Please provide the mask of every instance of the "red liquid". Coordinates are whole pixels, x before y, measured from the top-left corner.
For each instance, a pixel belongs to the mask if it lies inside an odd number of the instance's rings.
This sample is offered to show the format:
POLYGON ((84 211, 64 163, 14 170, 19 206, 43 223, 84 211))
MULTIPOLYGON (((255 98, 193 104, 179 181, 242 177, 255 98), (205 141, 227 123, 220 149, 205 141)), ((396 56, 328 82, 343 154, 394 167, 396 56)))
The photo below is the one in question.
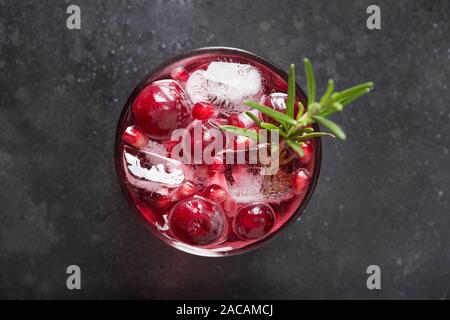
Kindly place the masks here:
MULTIPOLYGON (((190 253, 207 256, 229 255, 244 252, 266 241, 286 224, 296 218, 304 208, 313 191, 320 167, 320 140, 314 140, 305 148, 306 156, 302 159, 281 147, 282 160, 277 174, 268 176, 259 175, 261 165, 217 163, 211 165, 201 164, 193 165, 172 159, 171 149, 176 143, 169 138, 172 129, 192 127, 194 120, 205 125, 229 124, 251 128, 255 125, 242 111, 250 110, 241 104, 241 97, 270 105, 271 100, 277 109, 287 88, 286 77, 278 68, 263 59, 244 52, 228 49, 203 49, 171 61, 151 74, 133 93, 126 105, 118 126, 116 146, 116 167, 122 187, 131 205, 139 211, 159 237, 174 247, 190 253), (221 82, 222 68, 231 73, 225 85, 221 82), (193 74, 204 76, 199 83, 194 81, 193 74), (238 83, 242 72, 246 75, 245 81, 238 83), (238 80, 236 87, 230 78, 238 80), (164 79, 172 79, 173 81, 159 81, 164 79)), ((192 142, 205 146, 212 142, 205 135, 192 142)), ((296 97, 306 105, 304 95, 298 87, 296 97)), ((263 115, 258 115, 264 121, 268 121, 263 115)))

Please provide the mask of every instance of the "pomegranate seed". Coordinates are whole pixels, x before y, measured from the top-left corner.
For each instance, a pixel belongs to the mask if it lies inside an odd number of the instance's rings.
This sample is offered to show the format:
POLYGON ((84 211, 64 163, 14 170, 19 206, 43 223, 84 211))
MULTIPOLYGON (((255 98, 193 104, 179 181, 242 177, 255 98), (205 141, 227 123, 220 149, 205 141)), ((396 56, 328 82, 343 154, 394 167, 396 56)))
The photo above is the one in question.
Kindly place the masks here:
POLYGON ((182 82, 186 82, 187 81, 189 77, 189 72, 182 66, 180 66, 175 68, 171 71, 171 75, 172 79, 182 82))
POLYGON ((303 143, 302 149, 304 153, 304 156, 300 158, 301 163, 306 164, 308 164, 311 160, 313 156, 314 150, 312 143, 308 142, 304 144, 303 143))
POLYGON ((183 184, 176 189, 175 196, 176 200, 179 200, 194 196, 196 194, 197 190, 197 188, 193 182, 189 181, 185 181, 183 184))
POLYGON ((220 186, 216 184, 214 184, 207 187, 205 192, 205 196, 209 199, 215 202, 220 203, 224 202, 227 198, 228 195, 226 190, 225 190, 220 186))
POLYGON ((222 238, 226 229, 226 218, 220 207, 201 197, 194 197, 182 201, 175 205, 168 217, 169 223, 169 227, 173 234, 180 240, 188 244, 195 245, 204 245, 216 243, 222 238))
POLYGON ((228 124, 231 125, 243 128, 245 128, 245 126, 243 122, 239 119, 239 115, 237 114, 231 114, 228 119, 228 124))
POLYGON ((209 103, 205 102, 199 102, 195 104, 194 105, 192 109, 192 117, 195 119, 200 120, 202 121, 207 120, 215 116, 216 115, 216 111, 214 107, 214 106, 209 103))
POLYGON ((309 185, 310 175, 309 171, 305 169, 300 169, 293 173, 292 178, 292 188, 294 193, 298 195, 304 193, 307 189, 309 185))
POLYGON ((268 234, 272 228, 274 224, 275 220, 275 215, 272 208, 270 206, 260 203, 262 204, 253 204, 240 209, 233 222, 233 227, 235 232, 238 237, 244 240, 251 240, 258 239, 268 234))
POLYGON ((140 148, 148 144, 149 140, 147 136, 136 126, 130 126, 126 128, 126 129, 123 133, 122 138, 124 142, 137 148, 140 148))

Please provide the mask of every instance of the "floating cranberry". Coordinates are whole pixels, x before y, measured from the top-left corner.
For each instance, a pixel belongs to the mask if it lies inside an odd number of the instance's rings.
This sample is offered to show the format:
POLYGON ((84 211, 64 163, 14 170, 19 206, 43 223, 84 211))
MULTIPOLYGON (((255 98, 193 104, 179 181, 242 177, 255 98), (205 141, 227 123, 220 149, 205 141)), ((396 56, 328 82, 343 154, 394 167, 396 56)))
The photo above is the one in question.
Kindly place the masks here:
POLYGON ((171 71, 171 75, 172 79, 177 80, 175 81, 186 82, 188 79, 190 74, 189 73, 183 66, 178 66, 171 71))
POLYGON ((190 121, 190 104, 189 99, 179 83, 173 80, 159 80, 145 87, 139 94, 133 104, 132 110, 137 124, 151 137, 157 139, 164 139, 169 138, 173 130, 181 127, 185 127, 190 121))
POLYGON ((238 237, 244 240, 253 240, 261 238, 269 233, 273 226, 275 221, 275 215, 271 207, 262 203, 249 205, 240 209, 238 213, 234 219, 233 224, 234 231, 238 237))
POLYGON ((173 208, 168 217, 170 229, 179 240, 191 245, 206 245, 215 243, 220 240, 224 233, 226 228, 226 218, 220 207, 201 197, 194 197, 181 201, 173 208))
POLYGON ((192 117, 195 119, 203 121, 207 120, 215 116, 217 112, 216 113, 215 107, 211 104, 207 102, 196 102, 192 108, 192 117))
POLYGON ((124 142, 128 144, 137 148, 140 148, 148 144, 149 140, 147 136, 136 126, 128 126, 123 133, 122 138, 124 142))
POLYGON ((207 187, 205 192, 205 196, 209 199, 215 202, 220 203, 224 202, 227 198, 228 194, 227 191, 220 186, 216 184, 214 184, 207 187))
POLYGON ((300 169, 296 171, 295 171, 292 176, 292 188, 294 193, 298 195, 304 193, 308 189, 310 178, 310 174, 308 170, 304 169, 300 169))

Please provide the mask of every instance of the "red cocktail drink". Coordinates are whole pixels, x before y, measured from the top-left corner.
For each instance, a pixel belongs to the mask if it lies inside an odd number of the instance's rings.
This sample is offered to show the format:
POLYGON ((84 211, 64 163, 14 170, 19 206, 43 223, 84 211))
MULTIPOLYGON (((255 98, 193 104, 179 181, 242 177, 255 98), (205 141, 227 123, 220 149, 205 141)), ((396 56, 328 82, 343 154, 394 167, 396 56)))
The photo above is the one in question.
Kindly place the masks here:
MULTIPOLYGON (((287 74, 270 62, 258 56, 241 50, 225 48, 204 48, 186 53, 169 60, 150 73, 135 89, 125 105, 117 128, 115 156, 117 173, 123 190, 130 204, 144 217, 155 234, 174 247, 194 254, 208 256, 221 256, 245 252, 265 242, 300 215, 313 192, 320 168, 321 147, 319 139, 310 139, 303 147, 304 155, 300 157, 275 136, 267 136, 266 140, 257 142, 248 137, 231 135, 222 131, 222 126, 230 125, 247 129, 261 135, 261 128, 255 126, 255 120, 271 123, 271 119, 245 105, 246 100, 255 101, 279 111, 286 109, 287 74), (252 118, 246 112, 253 112, 252 118)), ((306 105, 306 99, 301 89, 297 87, 297 100, 306 105)))

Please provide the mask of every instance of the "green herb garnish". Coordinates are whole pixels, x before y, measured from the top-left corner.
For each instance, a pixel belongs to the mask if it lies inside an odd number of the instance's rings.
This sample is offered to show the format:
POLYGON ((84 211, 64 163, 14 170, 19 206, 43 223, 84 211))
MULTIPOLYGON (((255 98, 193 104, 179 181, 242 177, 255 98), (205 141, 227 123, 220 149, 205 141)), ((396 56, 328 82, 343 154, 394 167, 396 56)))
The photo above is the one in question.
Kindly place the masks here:
MULTIPOLYGON (((319 101, 316 101, 316 83, 313 68, 309 59, 305 58, 304 65, 307 82, 307 90, 308 98, 306 107, 300 102, 297 103, 297 114, 295 114, 296 95, 295 68, 294 64, 290 65, 288 80, 288 93, 285 113, 277 111, 270 107, 262 105, 253 101, 245 101, 244 104, 263 113, 275 121, 278 125, 270 123, 264 122, 251 112, 245 112, 260 128, 268 130, 279 130, 280 136, 284 139, 286 144, 298 154, 303 157, 302 145, 306 140, 323 136, 337 137, 342 140, 346 140, 346 136, 342 129, 334 122, 327 118, 337 112, 341 111, 348 105, 371 91, 374 86, 374 82, 366 82, 349 88, 339 92, 334 91, 335 83, 331 78, 328 82, 328 86, 326 91, 319 101), (329 130, 331 133, 321 132, 317 132, 310 126, 314 123, 318 123, 329 130)), ((220 126, 221 129, 235 134, 249 137, 254 140, 258 140, 259 135, 255 132, 247 129, 229 125, 224 126, 220 126)))

